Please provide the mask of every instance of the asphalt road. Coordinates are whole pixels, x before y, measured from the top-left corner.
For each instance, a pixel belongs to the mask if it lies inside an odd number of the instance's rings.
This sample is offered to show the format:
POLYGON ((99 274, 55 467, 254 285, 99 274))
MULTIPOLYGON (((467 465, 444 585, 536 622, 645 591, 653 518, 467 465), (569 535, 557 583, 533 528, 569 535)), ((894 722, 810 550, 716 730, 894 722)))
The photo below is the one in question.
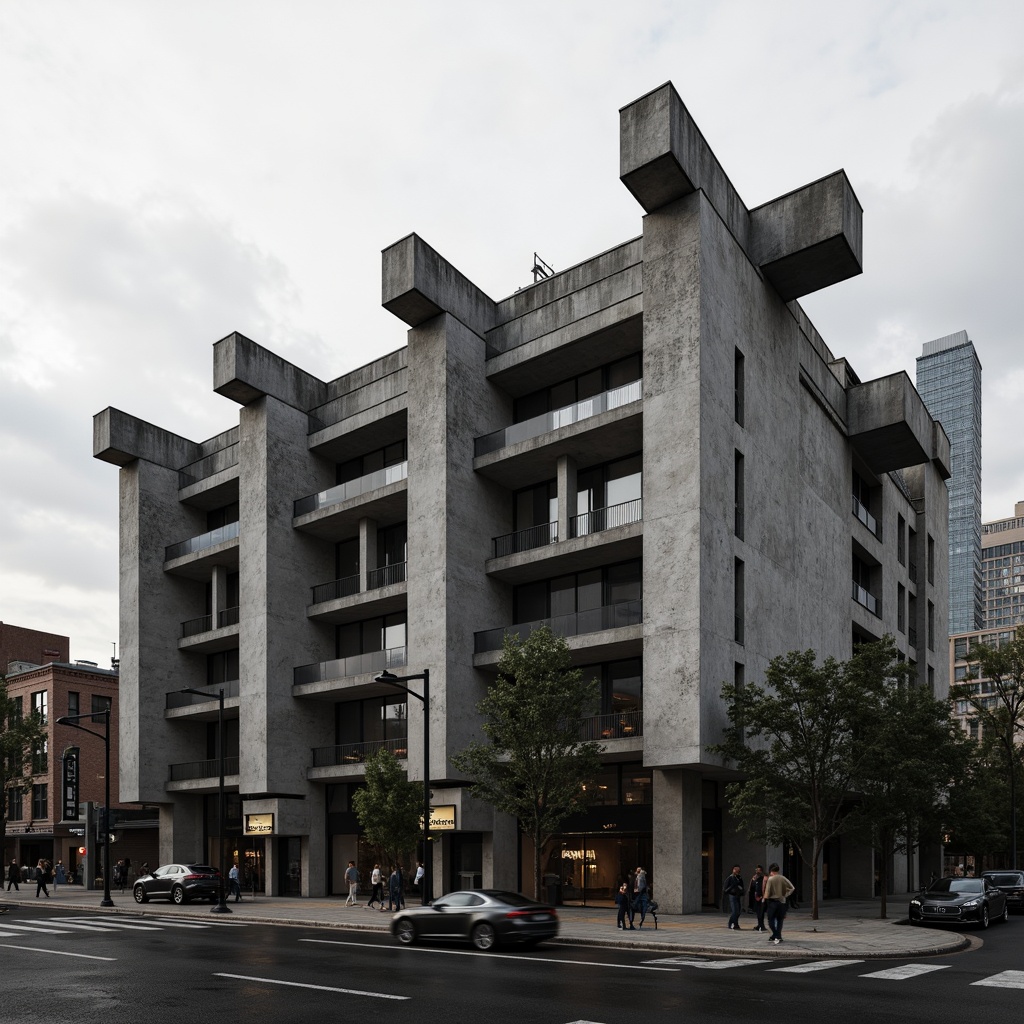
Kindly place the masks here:
POLYGON ((634 950, 543 945, 535 950, 481 953, 456 945, 399 947, 386 937, 338 930, 173 918, 136 918, 33 907, 0 917, 0 1023, 5 1024, 181 1024, 254 1020, 276 1024, 367 1021, 407 1024, 442 1021, 494 1024, 659 1024, 663 1022, 743 1022, 784 1017, 787 1023, 860 1024, 881 1014, 907 1024, 961 1024, 968 1017, 990 1024, 1017 1024, 1024 1014, 1024 917, 976 936, 973 949, 947 957, 902 960, 822 961, 656 955, 634 950))

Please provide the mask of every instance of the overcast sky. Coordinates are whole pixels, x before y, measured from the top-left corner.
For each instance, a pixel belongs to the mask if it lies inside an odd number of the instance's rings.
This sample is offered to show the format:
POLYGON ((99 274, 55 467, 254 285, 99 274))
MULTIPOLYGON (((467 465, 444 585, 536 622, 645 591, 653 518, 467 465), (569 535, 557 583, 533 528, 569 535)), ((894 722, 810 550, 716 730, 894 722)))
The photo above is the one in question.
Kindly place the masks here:
POLYGON ((967 329, 984 368, 983 519, 1007 517, 1024 495, 1021 247, 1024 229, 1024 6, 1018 2, 606 2, 489 3, 212 0, 0 0, 0 621, 70 635, 72 656, 107 664, 117 637, 117 468, 92 459, 91 417, 109 404, 199 442, 237 423, 238 405, 212 393, 212 343, 235 329, 326 381, 406 343, 404 325, 380 308, 380 250, 414 230, 494 299, 530 282, 533 251, 560 270, 641 233, 641 210, 618 180, 618 108, 670 79, 749 208, 843 167, 864 207, 864 274, 804 299, 803 305, 835 355, 847 357, 862 380, 914 367, 924 341, 967 329))

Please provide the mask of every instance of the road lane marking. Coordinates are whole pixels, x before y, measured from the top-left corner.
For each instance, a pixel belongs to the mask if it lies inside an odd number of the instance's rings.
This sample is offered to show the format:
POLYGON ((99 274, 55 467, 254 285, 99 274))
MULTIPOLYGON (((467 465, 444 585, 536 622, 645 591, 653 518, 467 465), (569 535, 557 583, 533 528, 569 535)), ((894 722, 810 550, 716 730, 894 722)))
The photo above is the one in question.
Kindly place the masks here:
POLYGON ((460 956, 468 956, 509 959, 531 963, 549 963, 578 966, 614 968, 645 971, 658 971, 676 973, 675 968, 580 961, 554 958, 485 952, 474 952, 462 950, 451 950, 438 948, 399 946, 368 946, 364 943, 304 938, 299 942, 357 947, 364 950, 371 948, 376 948, 407 952, 436 953, 460 956))
POLYGON ((46 949, 34 947, 17 946, 12 944, 0 944, 0 948, 5 948, 22 951, 32 951, 54 955, 59 955, 80 958, 115 962, 118 958, 76 953, 60 950, 46 949))
POLYGON ((380 999, 403 1001, 408 1001, 412 997, 375 992, 311 984, 226 973, 216 973, 212 976, 258 983, 300 988, 320 991, 363 996, 380 999))
POLYGON ((1024 971, 1007 970, 981 980, 971 983, 972 985, 1024 989, 1024 971))
POLYGON ((837 959, 833 960, 826 960, 816 961, 798 965, 774 968, 769 969, 772 971, 780 972, 803 973, 830 969, 851 964, 863 963, 865 961, 857 959, 850 959, 840 960, 837 959))
POLYGON ((771 962, 763 959, 736 959, 714 960, 679 957, 673 957, 644 962, 651 964, 668 964, 715 970, 754 965, 771 962))
POLYGON ((16 924, 9 922, 5 922, 3 926, 6 929, 13 929, 15 933, 30 932, 48 935, 66 935, 72 933, 64 929, 55 928, 44 925, 28 925, 16 924))
POLYGON ((952 965, 940 965, 908 964, 886 970, 860 975, 860 977, 899 981, 909 979, 938 970, 946 969, 952 965))

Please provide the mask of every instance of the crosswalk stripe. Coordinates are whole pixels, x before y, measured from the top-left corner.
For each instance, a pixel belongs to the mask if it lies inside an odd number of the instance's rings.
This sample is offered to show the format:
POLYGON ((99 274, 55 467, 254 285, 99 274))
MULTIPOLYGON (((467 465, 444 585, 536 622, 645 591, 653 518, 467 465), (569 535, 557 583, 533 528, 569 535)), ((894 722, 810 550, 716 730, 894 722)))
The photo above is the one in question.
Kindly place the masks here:
POLYGON ((717 970, 761 964, 768 962, 762 959, 745 959, 711 960, 695 959, 680 957, 675 957, 643 962, 654 964, 666 964, 690 966, 695 968, 717 970))
POLYGON ((904 980, 935 971, 946 969, 952 965, 940 965, 908 964, 886 970, 860 975, 860 977, 899 981, 904 980))
POLYGON ((71 934, 69 931, 44 925, 28 925, 5 922, 3 926, 6 929, 10 929, 17 933, 27 932, 44 934, 57 935, 71 934))
POLYGON ((836 959, 834 960, 824 960, 811 962, 803 964, 776 968, 769 969, 776 972, 801 973, 805 973, 835 968, 851 964, 863 963, 865 961, 857 959, 848 959, 842 960, 836 959))
POLYGON ((978 981, 971 983, 972 985, 1024 989, 1024 971, 1007 970, 978 981))

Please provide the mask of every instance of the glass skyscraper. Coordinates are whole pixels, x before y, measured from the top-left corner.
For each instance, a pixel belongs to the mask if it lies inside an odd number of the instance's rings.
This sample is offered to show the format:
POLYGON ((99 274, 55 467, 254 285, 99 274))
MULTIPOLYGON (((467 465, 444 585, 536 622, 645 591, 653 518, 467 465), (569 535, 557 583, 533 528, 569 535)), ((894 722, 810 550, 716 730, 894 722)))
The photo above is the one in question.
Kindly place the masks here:
POLYGON ((922 356, 917 358, 916 387, 930 414, 941 423, 949 439, 951 448, 951 477, 948 481, 949 495, 949 634, 978 630, 985 626, 983 597, 981 541, 981 364, 965 330, 924 344, 922 356))

